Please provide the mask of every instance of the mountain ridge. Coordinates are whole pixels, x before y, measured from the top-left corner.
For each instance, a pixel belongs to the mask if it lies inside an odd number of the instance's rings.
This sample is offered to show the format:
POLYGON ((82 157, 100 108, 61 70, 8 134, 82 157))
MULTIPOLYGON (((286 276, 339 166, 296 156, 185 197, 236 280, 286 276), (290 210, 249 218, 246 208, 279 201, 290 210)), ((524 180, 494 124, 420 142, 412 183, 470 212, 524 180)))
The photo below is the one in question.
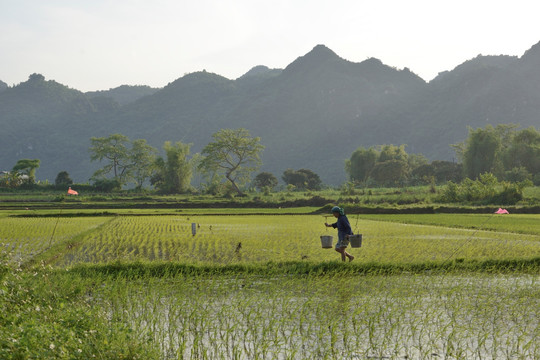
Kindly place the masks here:
POLYGON ((324 45, 318 45, 282 69, 270 69, 263 65, 255 66, 235 80, 204 71, 187 74, 158 89, 147 87, 120 87, 106 91, 83 93, 37 74, 31 75, 28 81, 0 92, 0 125, 5 129, 0 135, 0 170, 10 169, 19 158, 43 158, 37 177, 53 179, 59 171, 67 170, 76 181, 85 181, 100 164, 89 162, 89 137, 121 133, 133 139, 143 138, 159 150, 165 141, 192 143, 192 152, 199 152, 211 139, 212 133, 222 128, 246 128, 266 146, 262 155, 263 165, 261 170, 273 172, 278 178, 286 168, 308 168, 319 174, 325 183, 338 184, 345 181, 344 162, 357 147, 384 144, 406 144, 409 153, 422 153, 432 160, 451 160, 454 156, 450 145, 465 140, 468 126, 481 128, 487 124, 518 122, 525 127, 539 124, 540 106, 540 41, 521 57, 480 55, 463 63, 427 82, 407 68, 399 69, 386 65, 379 59, 369 58, 361 62, 346 61, 324 45), (120 101, 115 91, 125 91, 127 101, 120 101))

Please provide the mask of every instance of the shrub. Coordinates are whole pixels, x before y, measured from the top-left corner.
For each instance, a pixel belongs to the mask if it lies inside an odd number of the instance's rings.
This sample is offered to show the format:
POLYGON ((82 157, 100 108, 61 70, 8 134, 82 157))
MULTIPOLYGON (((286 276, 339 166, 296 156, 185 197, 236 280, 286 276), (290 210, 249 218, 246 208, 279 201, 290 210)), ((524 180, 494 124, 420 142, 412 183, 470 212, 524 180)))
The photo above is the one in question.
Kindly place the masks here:
POLYGON ((462 202, 485 204, 502 204, 511 205, 516 203, 523 199, 523 188, 531 184, 530 180, 518 183, 503 182, 499 183, 494 175, 490 173, 484 173, 479 176, 479 179, 473 180, 467 178, 460 184, 449 181, 446 186, 442 191, 440 196, 437 200, 441 202, 457 203, 462 202))
POLYGON ((64 185, 69 185, 73 184, 73 180, 70 177, 67 171, 62 171, 58 173, 56 178, 55 181, 55 185, 59 186, 64 185))
POLYGON ((540 186, 540 173, 538 173, 533 176, 532 181, 535 186, 540 186))
POLYGON ((523 192, 520 184, 513 183, 507 182, 502 182, 503 189, 492 198, 492 203, 505 204, 511 205, 515 204, 523 199, 523 192))
POLYGON ((109 192, 116 191, 121 189, 121 185, 119 181, 115 179, 97 179, 99 180, 95 180, 94 185, 95 189, 102 192, 109 192))
POLYGON ((506 181, 517 183, 532 179, 531 175, 526 168, 522 167, 516 167, 509 171, 506 171, 504 177, 506 181))

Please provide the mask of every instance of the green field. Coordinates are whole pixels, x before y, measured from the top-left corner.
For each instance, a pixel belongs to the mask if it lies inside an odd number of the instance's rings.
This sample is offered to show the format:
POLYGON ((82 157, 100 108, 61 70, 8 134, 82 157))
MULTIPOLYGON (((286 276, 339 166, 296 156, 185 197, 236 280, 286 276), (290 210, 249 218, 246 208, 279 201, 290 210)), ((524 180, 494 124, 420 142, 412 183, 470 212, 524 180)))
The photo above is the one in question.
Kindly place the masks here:
POLYGON ((540 359, 540 215, 478 215, 447 214, 425 215, 349 215, 353 231, 364 234, 362 247, 349 249, 356 258, 352 263, 341 263, 335 250, 321 248, 320 235, 338 235, 323 225, 333 217, 306 214, 313 209, 268 209, 264 214, 252 209, 190 210, 189 214, 168 210, 120 210, 115 215, 101 211, 6 211, 0 215, 0 246, 3 274, 0 290, 0 358, 131 359, 412 359, 440 358, 453 359, 540 359), (192 236, 191 223, 196 223, 196 235, 192 236))

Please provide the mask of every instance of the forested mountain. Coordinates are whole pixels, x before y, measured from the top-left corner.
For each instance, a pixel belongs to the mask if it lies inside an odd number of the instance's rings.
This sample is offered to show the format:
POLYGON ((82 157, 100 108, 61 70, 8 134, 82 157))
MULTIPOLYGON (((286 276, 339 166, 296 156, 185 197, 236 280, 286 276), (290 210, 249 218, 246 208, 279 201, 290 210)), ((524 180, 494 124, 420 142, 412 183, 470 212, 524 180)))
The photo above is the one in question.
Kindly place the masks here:
POLYGON ((20 158, 37 158, 42 161, 36 175, 40 179, 54 179, 58 172, 65 170, 77 181, 86 181, 99 164, 89 162, 90 137, 121 133, 133 139, 143 138, 160 150, 165 140, 193 143, 192 152, 199 152, 209 141, 212 134, 222 128, 246 128, 266 146, 262 156, 263 170, 272 172, 279 178, 286 168, 308 168, 319 174, 324 182, 337 185, 345 180, 344 162, 358 146, 367 147, 380 144, 407 144, 408 153, 422 153, 430 159, 451 160, 454 154, 450 145, 465 140, 468 126, 475 128, 490 124, 517 123, 524 127, 540 125, 540 42, 520 57, 500 56, 479 56, 443 73, 428 83, 407 69, 397 70, 373 58, 357 63, 346 61, 321 44, 283 69, 270 69, 264 66, 256 66, 240 78, 233 80, 205 71, 185 75, 161 89, 125 86, 101 92, 83 93, 34 74, 27 81, 0 92, 0 170, 9 170, 20 158))
POLYGON ((113 99, 120 105, 125 105, 133 102, 145 96, 155 93, 158 89, 140 85, 134 86, 123 85, 118 87, 107 90, 95 91, 86 92, 85 94, 91 98, 102 97, 108 97, 113 99))
POLYGON ((7 89, 8 87, 8 85, 4 82, 0 80, 0 92, 7 89))

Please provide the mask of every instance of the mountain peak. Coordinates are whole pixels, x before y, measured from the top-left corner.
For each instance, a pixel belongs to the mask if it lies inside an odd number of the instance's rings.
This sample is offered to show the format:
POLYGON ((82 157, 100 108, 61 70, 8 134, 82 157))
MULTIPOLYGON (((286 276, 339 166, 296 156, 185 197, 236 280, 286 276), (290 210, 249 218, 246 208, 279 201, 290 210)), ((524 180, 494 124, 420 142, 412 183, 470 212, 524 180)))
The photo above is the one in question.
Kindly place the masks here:
POLYGON ((339 60, 343 60, 333 51, 329 48, 324 45, 320 44, 315 46, 312 50, 305 55, 297 59, 298 60, 302 59, 304 61, 312 64, 316 63, 320 64, 325 63, 329 61, 339 60))
POLYGON ((338 55, 333 51, 329 48, 322 44, 318 44, 306 55, 325 57, 338 57, 338 55))
POLYGON ((524 55, 519 59, 526 64, 535 65, 540 65, 540 42, 538 42, 538 43, 534 45, 528 50, 524 53, 524 55))
POLYGON ((299 57, 288 66, 286 67, 285 71, 287 72, 296 71, 307 68, 314 69, 326 66, 330 62, 337 61, 346 61, 341 58, 334 52, 330 49, 324 45, 321 44, 316 46, 309 52, 303 56, 299 57))
POLYGON ((255 66, 252 68, 241 77, 257 76, 265 73, 271 70, 266 66, 262 65, 257 65, 259 66, 255 66))
POLYGON ((282 73, 282 69, 271 69, 263 65, 259 65, 252 68, 247 72, 243 75, 236 80, 238 80, 244 83, 251 83, 261 81, 275 77, 282 73))

